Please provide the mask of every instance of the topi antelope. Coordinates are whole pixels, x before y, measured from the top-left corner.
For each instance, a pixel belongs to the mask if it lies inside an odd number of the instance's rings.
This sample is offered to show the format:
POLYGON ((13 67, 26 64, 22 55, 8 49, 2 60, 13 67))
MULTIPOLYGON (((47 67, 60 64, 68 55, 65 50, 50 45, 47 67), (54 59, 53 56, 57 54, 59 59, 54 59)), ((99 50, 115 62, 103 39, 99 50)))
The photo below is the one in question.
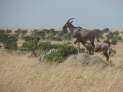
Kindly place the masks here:
POLYGON ((94 30, 90 30, 84 29, 80 27, 77 27, 72 24, 74 22, 72 20, 75 18, 72 18, 68 19, 68 20, 63 27, 63 31, 64 33, 71 32, 76 39, 77 40, 73 43, 77 44, 75 43, 79 43, 79 47, 80 45, 80 41, 84 46, 86 42, 89 41, 90 41, 93 47, 93 53, 94 51, 95 46, 94 42, 96 38, 98 42, 99 41, 97 35, 96 31, 94 30))

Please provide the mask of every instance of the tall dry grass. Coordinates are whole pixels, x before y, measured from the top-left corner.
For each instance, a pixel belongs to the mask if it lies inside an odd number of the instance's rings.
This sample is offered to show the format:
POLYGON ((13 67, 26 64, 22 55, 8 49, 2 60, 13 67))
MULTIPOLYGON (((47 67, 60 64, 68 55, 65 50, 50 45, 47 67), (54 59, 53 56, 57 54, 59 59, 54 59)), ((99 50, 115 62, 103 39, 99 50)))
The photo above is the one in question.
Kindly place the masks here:
MULTIPOLYGON (((123 90, 123 43, 121 43, 114 47, 117 51, 117 54, 114 56, 112 58, 114 66, 103 66, 104 63, 97 63, 99 61, 93 61, 97 64, 79 64, 79 57, 78 59, 72 58, 73 59, 68 58, 65 63, 59 64, 43 64, 39 62, 37 58, 29 57, 26 55, 21 55, 21 56, 14 54, 7 53, 3 51, 0 51, 0 92, 122 92, 123 90)), ((96 55, 100 57, 98 58, 101 62, 105 61, 104 57, 103 57, 99 54, 96 55)), ((91 61, 92 57, 90 60, 91 61)))

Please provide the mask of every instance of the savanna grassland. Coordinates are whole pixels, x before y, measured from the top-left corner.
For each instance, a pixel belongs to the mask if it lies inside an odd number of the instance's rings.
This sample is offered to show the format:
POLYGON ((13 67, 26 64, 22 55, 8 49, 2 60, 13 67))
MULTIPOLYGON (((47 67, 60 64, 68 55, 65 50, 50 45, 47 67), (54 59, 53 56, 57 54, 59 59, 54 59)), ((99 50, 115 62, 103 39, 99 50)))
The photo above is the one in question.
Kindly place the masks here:
MULTIPOLYGON (((26 48, 30 48, 29 51, 25 51, 24 52, 25 48, 20 49, 20 48, 15 51, 16 50, 10 47, 6 49, 3 47, 0 48, 0 92, 122 92, 123 90, 123 42, 120 40, 117 44, 113 45, 112 44, 112 48, 116 50, 116 54, 111 57, 111 58, 113 65, 103 65, 102 63, 92 64, 77 64, 77 59, 73 60, 69 59, 69 55, 62 63, 54 62, 51 63, 50 61, 43 63, 39 59, 38 55, 35 56, 34 50, 38 53, 37 50, 34 49, 27 46, 26 48), (70 62, 70 60, 75 62, 74 63, 70 62)), ((106 62, 104 57, 103 57, 101 53, 97 53, 94 55, 100 58, 97 62, 101 62, 104 61, 106 62)), ((23 40, 19 40, 19 45, 23 44, 23 40)), ((59 41, 51 41, 54 43, 59 43, 59 41)), ((46 37, 44 37, 48 42, 50 38, 46 39, 46 37)), ((121 36, 122 38, 122 34, 120 34, 121 36)), ((64 43, 64 40, 63 42, 60 43, 64 43)), ((53 58, 48 58, 51 59, 53 58)))

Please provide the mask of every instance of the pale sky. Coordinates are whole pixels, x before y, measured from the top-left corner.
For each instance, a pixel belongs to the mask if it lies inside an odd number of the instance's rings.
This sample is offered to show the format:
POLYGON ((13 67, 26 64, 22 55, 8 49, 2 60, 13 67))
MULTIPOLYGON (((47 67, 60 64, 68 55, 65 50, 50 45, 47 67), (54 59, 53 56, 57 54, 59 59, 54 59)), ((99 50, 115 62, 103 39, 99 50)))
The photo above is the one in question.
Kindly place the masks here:
POLYGON ((86 28, 92 29, 99 28, 107 28, 105 27, 116 29, 123 29, 123 0, 0 0, 0 28, 56 28, 61 29, 61 28, 67 20, 68 18, 72 17, 76 18, 75 22, 74 23, 75 25, 80 26, 86 28))

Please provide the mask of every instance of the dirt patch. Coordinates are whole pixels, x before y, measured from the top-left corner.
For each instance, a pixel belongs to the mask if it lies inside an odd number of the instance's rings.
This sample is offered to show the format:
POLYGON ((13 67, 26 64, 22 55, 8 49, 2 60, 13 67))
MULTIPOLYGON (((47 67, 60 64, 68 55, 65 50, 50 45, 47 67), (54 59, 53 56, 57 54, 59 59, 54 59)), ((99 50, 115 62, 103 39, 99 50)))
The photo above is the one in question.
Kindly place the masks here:
POLYGON ((98 56, 90 55, 86 53, 82 53, 84 54, 73 55, 67 58, 67 60, 65 60, 64 64, 67 65, 93 65, 98 66, 99 65, 103 66, 107 65, 106 61, 105 61, 101 58, 98 56))

